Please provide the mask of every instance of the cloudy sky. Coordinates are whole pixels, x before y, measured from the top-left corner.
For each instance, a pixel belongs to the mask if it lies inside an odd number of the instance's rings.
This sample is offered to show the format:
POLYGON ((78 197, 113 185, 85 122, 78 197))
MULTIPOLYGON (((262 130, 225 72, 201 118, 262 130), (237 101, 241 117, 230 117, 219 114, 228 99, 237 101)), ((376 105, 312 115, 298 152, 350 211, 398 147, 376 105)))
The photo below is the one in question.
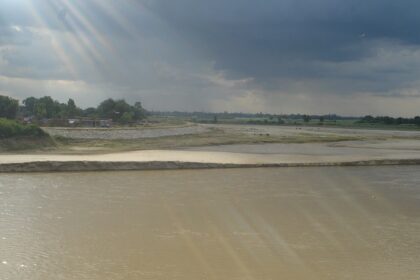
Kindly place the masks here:
POLYGON ((278 0, 253 1, 248 0, 0 0, 0 93, 22 99, 26 97, 50 95, 63 102, 72 97, 80 107, 91 106, 108 97, 123 98, 131 102, 141 100, 146 108, 155 110, 218 111, 290 113, 336 113, 344 115, 396 115, 409 116, 420 115, 420 2, 416 0, 278 0))

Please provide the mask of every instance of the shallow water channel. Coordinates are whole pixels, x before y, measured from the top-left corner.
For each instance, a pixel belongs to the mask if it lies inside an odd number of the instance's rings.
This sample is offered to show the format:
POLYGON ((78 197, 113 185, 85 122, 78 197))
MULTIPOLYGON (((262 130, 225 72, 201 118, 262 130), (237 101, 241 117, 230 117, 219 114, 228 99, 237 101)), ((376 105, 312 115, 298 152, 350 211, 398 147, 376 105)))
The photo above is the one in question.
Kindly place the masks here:
POLYGON ((102 279, 353 279, 418 279, 420 272, 420 167, 360 167, 288 168, 119 172, 28 174, 0 174, 0 279, 102 279))

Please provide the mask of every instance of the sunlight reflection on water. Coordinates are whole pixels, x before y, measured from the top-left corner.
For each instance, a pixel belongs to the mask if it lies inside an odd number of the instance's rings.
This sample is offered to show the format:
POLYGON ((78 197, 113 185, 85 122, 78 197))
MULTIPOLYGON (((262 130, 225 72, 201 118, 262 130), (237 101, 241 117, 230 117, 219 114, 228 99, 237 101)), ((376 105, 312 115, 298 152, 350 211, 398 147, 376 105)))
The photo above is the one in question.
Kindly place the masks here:
POLYGON ((282 278, 293 279, 415 279, 420 273, 420 195, 418 167, 363 167, 357 168, 303 168, 128 172, 4 175, 0 176, 0 274, 3 279, 276 279, 282 278))

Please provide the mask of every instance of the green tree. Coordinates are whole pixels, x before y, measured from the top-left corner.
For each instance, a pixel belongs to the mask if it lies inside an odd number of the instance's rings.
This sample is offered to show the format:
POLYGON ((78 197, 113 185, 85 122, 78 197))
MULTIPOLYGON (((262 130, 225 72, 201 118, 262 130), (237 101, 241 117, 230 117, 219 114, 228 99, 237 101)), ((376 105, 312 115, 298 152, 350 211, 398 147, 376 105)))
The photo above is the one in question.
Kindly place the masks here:
POLYGON ((140 102, 136 102, 134 105, 134 119, 137 120, 141 120, 145 118, 146 118, 147 113, 145 109, 142 107, 142 103, 140 102))
POLYGON ((36 104, 35 102, 34 112, 34 116, 38 119, 46 118, 47 117, 47 113, 46 104, 41 102, 37 102, 36 104))
POLYGON ((306 124, 307 123, 311 120, 311 117, 308 115, 303 115, 303 120, 306 124))
POLYGON ((25 99, 24 99, 22 103, 24 104, 25 114, 29 116, 31 116, 35 115, 35 107, 38 100, 37 98, 33 97, 29 97, 25 99))
POLYGON ((59 110, 58 103, 53 100, 50 96, 45 96, 37 100, 35 107, 37 108, 36 112, 36 116, 39 118, 51 118, 56 117, 57 114, 59 110))
POLYGON ((77 113, 78 109, 73 99, 69 99, 67 103, 67 116, 71 118, 75 117, 77 113))
POLYGON ((126 112, 120 117, 119 121, 122 123, 128 123, 133 121, 134 117, 134 113, 132 112, 126 112))
POLYGON ((92 107, 90 107, 83 110, 83 115, 87 117, 97 117, 97 109, 92 107))
POLYGON ((17 113, 18 111, 19 105, 18 101, 10 97, 0 95, 0 117, 5 118, 12 119, 16 118, 17 113))
POLYGON ((418 126, 420 126, 420 116, 416 116, 414 119, 414 124, 418 126))
POLYGON ((106 118, 110 118, 114 120, 115 120, 115 111, 114 113, 115 106, 115 102, 112 98, 105 100, 98 105, 97 111, 100 117, 106 118))
POLYGON ((131 106, 123 99, 119 99, 121 100, 116 100, 115 103, 114 111, 116 115, 117 119, 117 120, 121 119, 124 114, 130 112, 131 110, 131 106))
POLYGON ((136 102, 134 106, 132 106, 125 101, 124 99, 116 100, 111 99, 107 99, 100 104, 97 109, 97 112, 100 117, 106 118, 110 118, 114 121, 119 122, 128 122, 140 120, 146 118, 146 112, 142 106, 141 102, 136 102))

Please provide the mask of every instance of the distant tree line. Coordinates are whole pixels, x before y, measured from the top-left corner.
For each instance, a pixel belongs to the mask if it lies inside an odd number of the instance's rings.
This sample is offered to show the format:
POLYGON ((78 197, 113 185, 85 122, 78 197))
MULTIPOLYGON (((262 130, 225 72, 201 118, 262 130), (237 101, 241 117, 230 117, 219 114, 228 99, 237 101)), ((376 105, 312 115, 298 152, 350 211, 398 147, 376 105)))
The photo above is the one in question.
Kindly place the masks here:
POLYGON ((150 114, 155 116, 176 117, 192 118, 203 119, 214 119, 215 115, 219 119, 250 118, 260 118, 275 119, 282 118, 280 119, 299 120, 306 120, 308 121, 317 119, 321 121, 350 120, 357 120, 361 119, 358 117, 340 116, 335 114, 321 115, 290 114, 283 114, 257 113, 228 112, 193 112, 171 111, 151 111, 150 114))
POLYGON ((0 94, 0 118, 3 118, 12 119, 16 118, 19 107, 19 105, 18 101, 14 99, 7 96, 1 96, 0 94))
POLYGON ((45 96, 40 98, 30 97, 23 100, 23 106, 21 106, 19 111, 20 115, 27 117, 34 117, 38 119, 42 119, 47 118, 47 119, 56 118, 70 118, 83 115, 83 110, 77 107, 73 99, 69 99, 67 103, 61 103, 53 99, 49 96, 45 96))
POLYGON ((50 96, 46 96, 39 98, 33 97, 29 97, 23 100, 21 106, 17 100, 7 96, 0 96, 0 118, 15 119, 19 117, 32 117, 38 120, 47 119, 61 119, 87 117, 90 118, 102 118, 111 119, 116 122, 127 123, 141 120, 147 117, 147 112, 142 106, 141 102, 137 102, 133 105, 128 104, 124 99, 115 100, 113 99, 107 99, 102 102, 96 107, 91 107, 86 109, 82 109, 78 107, 73 99, 69 99, 66 103, 61 103, 57 100, 53 100, 50 96))
POLYGON ((360 119, 359 123, 374 124, 395 125, 415 125, 420 126, 420 116, 417 116, 413 118, 403 118, 401 117, 395 118, 387 116, 380 116, 374 117, 369 115, 360 119))

